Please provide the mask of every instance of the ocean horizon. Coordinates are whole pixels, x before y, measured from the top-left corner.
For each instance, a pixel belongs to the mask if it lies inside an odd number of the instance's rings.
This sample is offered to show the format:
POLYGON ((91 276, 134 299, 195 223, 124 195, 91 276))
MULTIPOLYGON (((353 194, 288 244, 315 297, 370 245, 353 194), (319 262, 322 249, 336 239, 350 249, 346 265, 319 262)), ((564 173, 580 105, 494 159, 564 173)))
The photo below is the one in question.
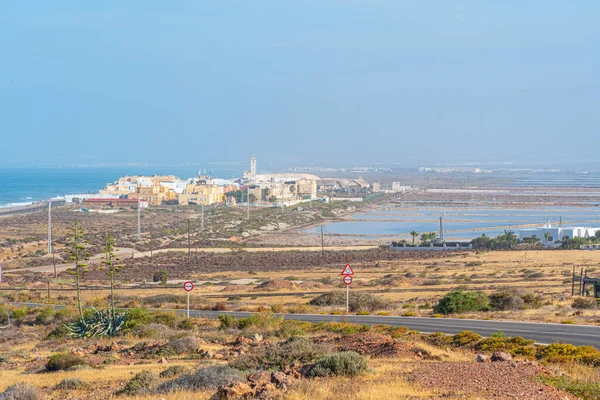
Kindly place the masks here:
MULTIPOLYGON (((0 207, 24 205, 39 201, 69 194, 83 194, 96 193, 105 187, 107 183, 111 183, 124 176, 141 175, 174 175, 182 179, 190 178, 197 176, 200 168, 196 166, 99 166, 97 167, 0 167, 0 207)), ((238 165, 227 166, 220 165, 211 170, 215 178, 229 179, 243 175, 243 169, 238 165)), ((212 168, 201 168, 208 173, 212 168)))

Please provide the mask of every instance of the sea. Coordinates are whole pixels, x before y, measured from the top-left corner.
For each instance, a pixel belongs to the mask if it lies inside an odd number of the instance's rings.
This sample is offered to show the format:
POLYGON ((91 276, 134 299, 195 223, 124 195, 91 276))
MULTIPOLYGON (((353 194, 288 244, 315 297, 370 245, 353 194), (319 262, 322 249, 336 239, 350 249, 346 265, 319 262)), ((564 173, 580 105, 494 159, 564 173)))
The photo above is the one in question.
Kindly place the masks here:
POLYGON ((198 176, 199 172, 210 173, 216 178, 229 179, 242 176, 244 168, 239 163, 230 165, 220 165, 204 168, 197 166, 123 166, 87 167, 0 167, 0 207, 10 207, 30 204, 34 202, 70 194, 81 194, 96 193, 105 187, 107 183, 111 183, 126 175, 174 175, 182 179, 198 176))

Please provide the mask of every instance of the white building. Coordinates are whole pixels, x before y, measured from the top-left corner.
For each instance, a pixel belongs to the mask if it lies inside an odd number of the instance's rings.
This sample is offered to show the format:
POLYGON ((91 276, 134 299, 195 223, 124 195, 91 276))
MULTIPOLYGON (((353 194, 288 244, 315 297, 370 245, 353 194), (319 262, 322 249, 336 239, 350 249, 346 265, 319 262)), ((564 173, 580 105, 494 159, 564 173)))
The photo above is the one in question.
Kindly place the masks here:
POLYGON ((600 228, 584 227, 552 227, 549 222, 543 226, 543 227, 519 230, 519 240, 523 240, 526 238, 536 238, 540 239, 542 243, 546 243, 546 239, 545 234, 548 234, 548 239, 547 241, 549 245, 561 240, 565 237, 567 237, 571 239, 575 237, 593 237, 597 231, 600 231, 600 228))
POLYGON ((398 192, 402 192, 406 191, 411 190, 411 186, 405 186, 400 184, 400 182, 392 182, 392 192, 396 193, 398 192))

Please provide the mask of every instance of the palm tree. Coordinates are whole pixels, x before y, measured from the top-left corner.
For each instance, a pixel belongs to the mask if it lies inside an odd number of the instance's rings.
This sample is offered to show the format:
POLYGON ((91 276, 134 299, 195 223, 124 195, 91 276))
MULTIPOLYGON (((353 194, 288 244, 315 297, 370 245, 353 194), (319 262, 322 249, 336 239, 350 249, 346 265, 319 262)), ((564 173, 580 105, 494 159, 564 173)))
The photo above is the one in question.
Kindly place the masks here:
POLYGON ((550 239, 551 234, 550 232, 546 232, 544 233, 545 241, 546 245, 548 245, 549 237, 550 239))
POLYGON ((410 234, 412 237, 412 244, 414 247, 415 243, 415 238, 418 237, 419 233, 414 230, 410 232, 410 234))

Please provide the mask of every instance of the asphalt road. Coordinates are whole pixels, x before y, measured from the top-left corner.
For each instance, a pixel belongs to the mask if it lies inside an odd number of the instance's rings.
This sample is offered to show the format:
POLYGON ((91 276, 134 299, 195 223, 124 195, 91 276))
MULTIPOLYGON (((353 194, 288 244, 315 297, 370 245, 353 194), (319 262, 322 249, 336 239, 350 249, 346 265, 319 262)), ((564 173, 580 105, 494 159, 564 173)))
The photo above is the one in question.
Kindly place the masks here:
MULTIPOLYGON (((490 337, 494 332, 502 331, 507 337, 521 336, 527 339, 532 339, 541 344, 549 344, 555 342, 562 342, 577 345, 591 345, 600 349, 600 326, 541 323, 464 319, 385 316, 330 315, 314 314, 276 314, 290 320, 306 321, 314 323, 335 321, 359 324, 384 324, 394 326, 404 326, 412 330, 417 330, 424 333, 443 332, 447 334, 454 334, 467 330, 471 330, 485 337, 490 337)), ((190 315, 194 317, 206 317, 214 319, 223 314, 232 314, 240 318, 246 318, 252 314, 247 312, 232 312, 201 310, 190 310, 190 315)), ((11 303, 16 306, 40 307, 45 305, 35 303, 11 303)), ((151 309, 157 311, 174 311, 166 309, 151 309)), ((185 310, 177 309, 178 313, 185 313, 185 310)), ((64 306, 54 306, 59 309, 64 306)))

